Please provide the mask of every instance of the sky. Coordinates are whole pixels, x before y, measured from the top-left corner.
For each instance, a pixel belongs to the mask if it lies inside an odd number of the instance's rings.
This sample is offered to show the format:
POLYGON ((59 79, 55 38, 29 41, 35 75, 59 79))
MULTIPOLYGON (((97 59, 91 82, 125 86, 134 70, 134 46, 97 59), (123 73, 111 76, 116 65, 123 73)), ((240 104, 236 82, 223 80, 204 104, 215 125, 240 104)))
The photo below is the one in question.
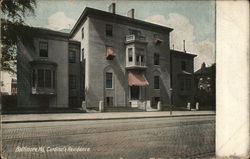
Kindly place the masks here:
POLYGON ((172 49, 174 44, 174 49, 182 51, 183 49, 183 39, 186 43, 186 51, 190 53, 198 55, 195 59, 194 66, 195 70, 198 70, 204 61, 208 66, 215 62, 215 1, 195 0, 187 0, 183 1, 179 0, 152 1, 146 0, 133 1, 125 0, 86 0, 37 0, 37 6, 35 10, 35 16, 28 17, 25 19, 25 23, 32 26, 48 28, 54 30, 60 30, 71 29, 85 8, 86 7, 96 8, 101 10, 108 11, 108 6, 112 3, 116 3, 116 12, 117 14, 126 16, 127 11, 134 7, 135 11, 135 18, 157 24, 173 28, 175 30, 171 32, 170 39, 170 48, 172 49))

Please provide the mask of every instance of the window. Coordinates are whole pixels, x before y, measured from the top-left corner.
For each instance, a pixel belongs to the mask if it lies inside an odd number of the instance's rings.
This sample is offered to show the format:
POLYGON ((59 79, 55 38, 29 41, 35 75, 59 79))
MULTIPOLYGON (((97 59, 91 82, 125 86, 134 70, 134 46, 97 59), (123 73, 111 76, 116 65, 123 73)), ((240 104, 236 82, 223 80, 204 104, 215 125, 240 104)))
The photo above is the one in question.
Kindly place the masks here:
POLYGON ((53 71, 53 77, 52 75, 53 79, 53 88, 55 88, 55 83, 56 79, 55 75, 56 77, 55 71, 53 71))
POLYGON ((133 49, 132 48, 128 48, 128 61, 131 62, 133 61, 133 49))
POLYGON ((42 69, 38 69, 38 87, 43 88, 44 88, 44 70, 42 69))
POLYGON ((160 58, 158 53, 155 53, 154 56, 154 65, 159 65, 159 63, 160 59, 159 61, 160 58))
POLYGON ((140 48, 135 49, 137 50, 136 53, 136 59, 137 65, 144 65, 144 49, 140 48))
POLYGON ((185 82, 183 78, 181 79, 180 80, 180 89, 181 91, 185 90, 185 82))
POLYGON ((189 79, 186 79, 186 88, 187 90, 191 90, 191 79, 187 78, 189 79))
POLYGON ((112 80, 113 76, 112 78, 113 74, 109 72, 106 72, 106 88, 112 88, 113 87, 112 82, 112 80))
POLYGON ((70 75, 69 78, 69 88, 72 89, 76 89, 76 76, 74 75, 70 75))
POLYGON ((188 91, 192 89, 192 82, 190 78, 186 77, 182 78, 180 80, 180 90, 182 91, 186 90, 184 91, 188 91))
POLYGON ((35 87, 42 88, 55 88, 55 71, 53 71, 49 69, 36 69, 32 70, 32 87, 37 88, 35 87))
POLYGON ((184 72, 186 69, 186 63, 187 62, 183 61, 181 63, 181 68, 184 72))
POLYGON ((113 26, 109 24, 106 24, 106 36, 112 36, 113 30, 113 26))
POLYGON ((45 70, 45 88, 51 88, 51 81, 52 83, 51 79, 52 81, 51 76, 51 70, 45 70))
POLYGON ((70 50, 69 53, 69 63, 75 63, 76 55, 76 51, 72 50, 70 50))
POLYGON ((114 60, 112 59, 116 56, 116 52, 115 54, 114 50, 112 46, 106 46, 106 53, 105 53, 107 61, 108 60, 114 60))
POLYGON ((36 70, 32 70, 32 87, 35 87, 37 79, 36 78, 36 70))
POLYGON ((140 36, 141 35, 141 31, 130 29, 129 30, 129 34, 131 35, 140 36))
POLYGON ((154 38, 156 45, 158 45, 162 43, 164 41, 162 40, 161 40, 159 35, 158 34, 154 34, 154 38))
POLYGON ((84 39, 84 28, 82 28, 82 39, 84 39))
POLYGON ((154 89, 160 89, 160 80, 159 76, 154 76, 154 89))
POLYGON ((48 57, 48 43, 46 42, 40 42, 39 45, 39 56, 42 57, 48 57))
POLYGON ((83 47, 81 53, 80 58, 81 63, 82 62, 84 58, 84 49, 83 47))

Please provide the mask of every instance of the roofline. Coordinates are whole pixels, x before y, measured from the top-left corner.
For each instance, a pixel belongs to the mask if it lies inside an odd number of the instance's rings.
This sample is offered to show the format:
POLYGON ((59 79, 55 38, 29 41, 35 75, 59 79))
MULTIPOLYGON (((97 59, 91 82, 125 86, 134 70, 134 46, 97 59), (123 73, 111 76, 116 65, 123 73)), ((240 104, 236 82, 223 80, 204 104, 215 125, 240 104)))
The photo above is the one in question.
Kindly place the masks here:
POLYGON ((116 14, 105 11, 92 8, 86 7, 79 18, 78 19, 71 31, 69 37, 70 35, 70 38, 75 35, 75 34, 79 28, 81 23, 82 23, 87 16, 94 13, 101 14, 103 16, 108 16, 115 19, 123 19, 121 20, 132 22, 134 24, 143 24, 144 26, 158 28, 159 30, 163 30, 169 32, 173 31, 174 29, 167 27, 156 24, 155 24, 140 20, 131 18, 129 17, 116 14))
POLYGON ((58 31, 52 30, 45 28, 32 27, 28 26, 32 29, 33 29, 39 33, 43 33, 42 34, 46 33, 46 35, 50 35, 62 37, 67 38, 69 38, 69 35, 71 34, 67 33, 66 33, 58 31))
POLYGON ((196 57, 197 55, 189 53, 176 50, 170 50, 170 52, 174 52, 180 54, 180 55, 189 56, 196 57))

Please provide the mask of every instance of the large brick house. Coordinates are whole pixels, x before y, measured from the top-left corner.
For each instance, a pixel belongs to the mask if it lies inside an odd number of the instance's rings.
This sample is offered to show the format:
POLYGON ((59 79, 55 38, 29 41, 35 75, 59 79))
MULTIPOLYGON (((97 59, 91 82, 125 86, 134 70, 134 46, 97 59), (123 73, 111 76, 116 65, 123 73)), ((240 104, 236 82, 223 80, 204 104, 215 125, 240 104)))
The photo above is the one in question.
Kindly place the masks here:
POLYGON ((188 102, 193 103, 194 91, 193 68, 193 59, 196 55, 169 49, 169 35, 173 29, 139 20, 135 19, 134 14, 135 10, 133 9, 128 12, 127 16, 122 16, 115 13, 115 4, 111 4, 108 12, 90 8, 85 9, 74 26, 70 33, 63 33, 55 31, 38 28, 32 28, 37 31, 34 37, 34 48, 26 46, 21 42, 18 45, 18 64, 17 68, 18 90, 18 106, 23 107, 81 107, 82 101, 85 101, 87 107, 98 107, 99 101, 103 101, 105 107, 141 107, 145 102, 154 105, 159 101, 164 105, 170 105, 171 102, 178 106, 185 106, 188 102))

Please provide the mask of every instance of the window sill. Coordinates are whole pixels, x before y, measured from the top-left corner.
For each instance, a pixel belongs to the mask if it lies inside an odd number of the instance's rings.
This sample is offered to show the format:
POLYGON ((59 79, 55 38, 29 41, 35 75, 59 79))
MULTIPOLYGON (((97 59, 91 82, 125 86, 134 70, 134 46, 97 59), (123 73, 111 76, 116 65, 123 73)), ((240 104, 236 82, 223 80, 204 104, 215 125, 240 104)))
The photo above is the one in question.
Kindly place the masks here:
POLYGON ((114 90, 114 88, 106 88, 104 89, 110 90, 114 90))

